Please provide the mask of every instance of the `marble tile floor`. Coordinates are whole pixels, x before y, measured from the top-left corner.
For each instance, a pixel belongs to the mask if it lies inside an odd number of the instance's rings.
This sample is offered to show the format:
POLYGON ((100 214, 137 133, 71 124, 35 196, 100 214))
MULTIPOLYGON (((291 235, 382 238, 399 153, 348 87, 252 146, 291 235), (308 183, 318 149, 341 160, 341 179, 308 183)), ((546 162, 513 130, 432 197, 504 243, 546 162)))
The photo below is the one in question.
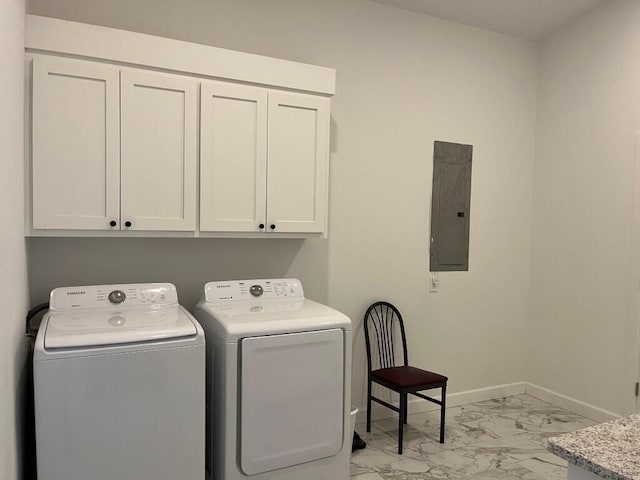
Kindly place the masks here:
POLYGON ((408 424, 405 428, 403 455, 397 455, 397 417, 372 422, 371 432, 367 433, 365 423, 356 425, 356 430, 367 443, 367 448, 352 453, 351 468, 351 479, 364 480, 385 480, 389 479, 406 480, 565 480, 567 476, 567 462, 546 451, 546 438, 590 426, 596 422, 543 401, 527 395, 518 395, 510 397, 448 408, 446 415, 445 444, 439 444, 439 413, 435 411, 409 415, 408 424))

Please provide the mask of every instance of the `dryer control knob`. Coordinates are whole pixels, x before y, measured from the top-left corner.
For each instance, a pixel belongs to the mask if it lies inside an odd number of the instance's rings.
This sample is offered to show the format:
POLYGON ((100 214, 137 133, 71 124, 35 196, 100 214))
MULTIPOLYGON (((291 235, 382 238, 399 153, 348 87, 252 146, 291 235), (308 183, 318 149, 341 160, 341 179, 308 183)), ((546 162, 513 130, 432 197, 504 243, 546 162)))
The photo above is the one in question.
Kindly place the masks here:
POLYGON ((123 291, 119 290, 115 290, 111 292, 110 292, 108 296, 109 301, 113 304, 119 304, 125 301, 126 297, 125 293, 123 291))
POLYGON ((256 297, 260 297, 263 293, 263 289, 261 285, 259 285, 255 284, 257 285, 252 285, 249 290, 252 296, 256 297))

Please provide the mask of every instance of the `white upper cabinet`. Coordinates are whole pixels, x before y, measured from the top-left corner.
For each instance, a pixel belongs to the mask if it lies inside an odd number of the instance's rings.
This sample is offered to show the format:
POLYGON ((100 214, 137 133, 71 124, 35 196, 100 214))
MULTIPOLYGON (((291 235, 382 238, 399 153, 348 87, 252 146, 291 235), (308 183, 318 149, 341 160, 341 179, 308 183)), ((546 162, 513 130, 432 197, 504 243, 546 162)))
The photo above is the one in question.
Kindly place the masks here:
POLYGON ((133 230, 194 231, 196 226, 196 188, 197 104, 198 84, 196 80, 128 69, 121 71, 121 220, 125 228, 133 230))
POLYGON ((27 14, 25 33, 26 73, 30 86, 24 112, 31 125, 25 160, 26 235, 33 236, 250 237, 316 237, 327 234, 330 98, 335 92, 335 69, 92 25, 27 14))
POLYGON ((292 93, 269 92, 268 128, 267 217, 268 229, 278 232, 321 233, 325 231, 328 181, 327 180, 329 156, 329 98, 292 93))
POLYGON ((324 233, 326 213, 329 123, 329 102, 327 98, 295 93, 286 93, 254 87, 213 82, 202 83, 201 104, 201 128, 200 227, 202 231, 229 232, 324 233))
POLYGON ((200 177, 200 230, 210 232, 264 232, 266 220, 267 118, 267 91, 261 88, 217 82, 203 82, 201 88, 200 177))
POLYGON ((36 57, 33 61, 33 138, 32 144, 33 208, 33 229, 196 231, 197 105, 198 82, 192 79, 89 62, 48 57, 36 57))
POLYGON ((119 218, 120 133, 119 124, 119 74, 117 69, 101 64, 44 57, 33 61, 32 134, 32 171, 33 229, 77 229, 98 230, 110 228, 109 223, 119 218))

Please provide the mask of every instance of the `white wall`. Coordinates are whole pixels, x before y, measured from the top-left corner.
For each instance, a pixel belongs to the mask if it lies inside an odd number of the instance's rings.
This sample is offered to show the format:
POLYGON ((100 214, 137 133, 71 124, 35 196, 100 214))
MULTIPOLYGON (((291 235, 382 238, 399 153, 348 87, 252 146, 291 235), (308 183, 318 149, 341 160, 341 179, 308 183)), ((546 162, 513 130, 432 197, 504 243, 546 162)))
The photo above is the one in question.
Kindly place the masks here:
POLYGON ((542 45, 537 126, 537 147, 534 177, 534 210, 532 228, 532 314, 529 326, 529 352, 528 379, 538 385, 617 413, 629 413, 634 406, 633 384, 639 358, 625 359, 625 349, 635 341, 636 320, 628 308, 637 297, 637 283, 630 291, 631 243, 635 142, 636 132, 640 130, 640 3, 636 1, 613 1, 564 29, 542 45))
POLYGON ((337 68, 337 94, 332 101, 332 130, 330 239, 286 244, 279 241, 166 240, 74 239, 39 239, 30 241, 30 278, 33 300, 41 300, 50 288, 64 284, 161 279, 175 280, 187 305, 199 296, 201 282, 217 278, 284 274, 297 275, 305 285, 308 296, 327 302, 351 316, 357 328, 353 392, 355 404, 362 405, 364 354, 359 322, 367 304, 382 297, 398 304, 407 320, 412 363, 450 375, 450 392, 521 381, 525 363, 522 347, 528 310, 530 224, 534 149, 537 52, 532 43, 362 0, 277 0, 266 2, 251 0, 112 0, 30 0, 28 12, 109 26, 337 68), (428 295, 428 242, 433 140, 473 143, 474 155, 472 188, 470 272, 440 274, 441 292, 428 295), (154 263, 177 253, 188 265, 184 269, 174 258, 167 267, 154 263))
POLYGON ((0 323, 0 478, 10 480, 21 478, 22 409, 25 382, 26 353, 24 337, 24 318, 26 314, 27 292, 25 249, 23 233, 23 144, 24 22, 24 0, 5 0, 0 5, 0 93, 0 301, 2 308, 0 323))
POLYGON ((29 269, 32 303, 46 302, 52 286, 92 284, 128 283, 158 281, 174 283, 178 290, 180 302, 188 308, 194 307, 201 297, 204 283, 211 280, 280 277, 287 276, 304 241, 300 239, 284 239, 275 241, 248 239, 180 239, 116 238, 110 239, 88 238, 31 238, 29 242, 29 269))

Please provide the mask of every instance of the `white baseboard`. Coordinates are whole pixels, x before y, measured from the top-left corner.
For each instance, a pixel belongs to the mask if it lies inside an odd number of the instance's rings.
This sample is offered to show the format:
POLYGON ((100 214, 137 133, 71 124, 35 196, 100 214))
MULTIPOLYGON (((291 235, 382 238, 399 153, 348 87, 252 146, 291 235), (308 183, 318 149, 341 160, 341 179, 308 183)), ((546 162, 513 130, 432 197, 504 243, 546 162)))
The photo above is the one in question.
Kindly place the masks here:
MULTIPOLYGON (((463 405, 487 400, 506 397, 525 393, 525 382, 513 383, 454 393, 448 393, 446 397, 448 407, 463 405)), ((408 406, 409 414, 419 413, 431 411, 436 411, 440 409, 439 405, 427 401, 416 397, 409 399, 408 406)), ((379 420, 392 417, 397 414, 388 408, 382 406, 373 402, 372 415, 372 420, 379 420)), ((366 421, 366 408, 364 407, 358 411, 357 419, 357 423, 361 423, 366 421)), ((439 389, 433 390, 439 394, 430 395, 430 391, 422 392, 436 399, 440 400, 439 389)), ((397 401, 392 403, 397 406, 397 401)))
MULTIPOLYGON (((447 407, 451 407, 522 394, 527 394, 598 422, 606 422, 620 417, 620 415, 528 382, 517 382, 509 384, 495 386, 449 394, 447 394, 447 407)), ((408 404, 409 414, 419 413, 439 410, 439 406, 419 398, 413 397, 408 404)), ((395 412, 374 402, 372 412, 372 419, 379 420, 396 416, 395 412)), ((357 423, 362 423, 366 421, 366 407, 358 410, 357 423)), ((441 399, 439 395, 432 395, 437 399, 441 399)), ((396 407, 398 402, 392 402, 396 407)), ((429 394, 429 391, 423 393, 429 394)))
POLYGON ((570 397, 539 386, 528 382, 525 382, 525 393, 539 399, 553 404, 577 414, 581 415, 597 422, 606 422, 622 417, 620 415, 570 397))

